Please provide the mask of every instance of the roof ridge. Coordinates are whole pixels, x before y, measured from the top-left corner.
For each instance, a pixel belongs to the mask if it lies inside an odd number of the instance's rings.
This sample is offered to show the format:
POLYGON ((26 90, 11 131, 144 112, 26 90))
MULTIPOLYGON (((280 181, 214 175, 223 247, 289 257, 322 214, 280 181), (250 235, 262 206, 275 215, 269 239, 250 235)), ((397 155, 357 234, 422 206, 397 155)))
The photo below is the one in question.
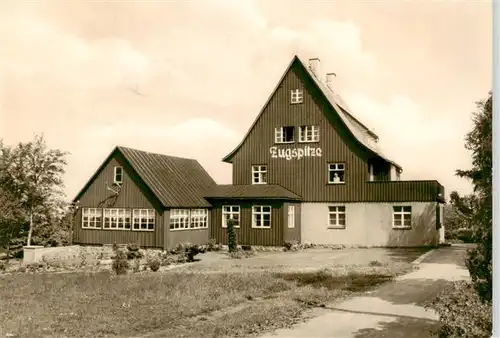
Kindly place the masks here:
POLYGON ((157 155, 166 157, 170 158, 179 159, 189 160, 198 162, 198 160, 193 158, 177 156, 165 154, 157 152, 150 151, 134 148, 129 147, 125 146, 118 145, 115 147, 121 150, 124 149, 133 150, 131 151, 141 152, 146 154, 157 155))

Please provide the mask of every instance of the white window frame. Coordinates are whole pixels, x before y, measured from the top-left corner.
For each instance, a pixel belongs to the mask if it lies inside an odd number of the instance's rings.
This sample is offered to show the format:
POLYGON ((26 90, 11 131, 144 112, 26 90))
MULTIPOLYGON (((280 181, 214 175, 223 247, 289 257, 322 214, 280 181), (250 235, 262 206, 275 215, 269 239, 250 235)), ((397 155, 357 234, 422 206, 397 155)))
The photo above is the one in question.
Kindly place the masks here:
POLYGON ((204 229, 208 228, 208 220, 209 216, 208 209, 205 209, 201 208, 199 209, 191 209, 190 212, 190 222, 189 220, 190 228, 188 229, 204 229))
POLYGON ((282 127, 276 127, 275 130, 275 143, 282 144, 290 144, 295 142, 295 127, 291 126, 284 126, 282 127), (293 136, 291 141, 285 141, 285 128, 292 128, 293 132, 293 136))
POLYGON ((294 205, 290 205, 288 206, 287 215, 288 213, 287 222, 288 228, 295 228, 295 207, 294 205))
POLYGON ((345 182, 345 163, 328 163, 328 183, 331 184, 344 184, 345 182), (341 179, 339 175, 339 181, 335 181, 331 179, 330 174, 332 172, 342 172, 343 174, 343 178, 341 179))
POLYGON ((267 165, 252 165, 252 184, 267 184, 267 165), (258 181, 256 182, 255 180, 257 177, 258 181), (265 179, 262 178, 265 177, 265 179))
POLYGON ((82 208, 82 212, 81 227, 83 229, 101 229, 103 220, 102 213, 102 209, 98 208, 82 208), (84 219, 87 218, 87 220, 84 219))
POLYGON ((239 205, 223 205, 222 208, 222 228, 227 228, 227 222, 230 218, 231 219, 235 220, 234 216, 237 215, 237 220, 236 218, 237 223, 232 227, 236 228, 240 228, 240 210, 241 210, 239 205))
POLYGON ((170 212, 169 223, 169 227, 170 231, 172 231, 189 230, 190 222, 190 210, 188 209, 171 209, 170 212), (178 226, 180 227, 175 227, 176 224, 180 225, 178 226))
POLYGON ((392 213, 392 228, 395 229, 411 229, 412 227, 412 207, 408 205, 394 205, 392 208, 393 212, 392 213), (400 226, 395 224, 396 219, 396 215, 400 216, 401 218, 401 222, 400 226), (408 225, 405 221, 405 215, 410 215, 409 221, 408 225))
POLYGON ((104 208, 103 211, 103 227, 102 225, 103 230, 111 230, 130 231, 132 226, 132 218, 130 209, 120 208, 104 208), (106 227, 106 219, 109 219, 109 227, 106 227), (126 222, 128 217, 128 223, 126 222), (128 224, 128 228, 125 226, 128 224))
POLYGON ((123 182, 123 167, 121 166, 115 166, 114 169, 114 178, 113 176, 114 183, 118 184, 122 184, 123 182), (117 180, 117 176, 121 177, 119 178, 121 179, 117 180), (120 173, 118 175, 117 172, 119 169, 120 173))
POLYGON ((291 104, 298 104, 303 102, 303 90, 301 89, 293 89, 295 90, 291 90, 291 98, 290 100, 291 104))
POLYGON ((346 213, 346 209, 345 205, 332 205, 328 206, 328 215, 327 224, 328 224, 327 228, 330 229, 346 229, 347 221, 346 213), (345 224, 341 224, 341 219, 340 215, 343 215, 344 223, 345 224), (335 220, 333 224, 332 223, 332 215, 335 216, 334 220, 335 220))
POLYGON ((252 228, 259 229, 270 229, 271 227, 271 219, 272 207, 267 205, 255 205, 253 206, 252 207, 252 228), (269 225, 258 225, 258 216, 261 216, 260 221, 264 222, 263 221, 264 216, 267 216, 265 215, 269 215, 269 225), (268 209, 268 211, 265 210, 268 209))
POLYGON ((303 126, 299 126, 299 143, 306 143, 319 142, 319 136, 320 130, 319 126, 315 125, 307 125, 303 126))
POLYGON ((133 209, 132 220, 132 231, 154 231, 156 223, 156 213, 154 209, 133 209), (142 224, 146 224, 146 228, 142 228, 142 224), (146 221, 143 220, 146 219, 146 221), (152 225, 152 227, 149 226, 152 225))

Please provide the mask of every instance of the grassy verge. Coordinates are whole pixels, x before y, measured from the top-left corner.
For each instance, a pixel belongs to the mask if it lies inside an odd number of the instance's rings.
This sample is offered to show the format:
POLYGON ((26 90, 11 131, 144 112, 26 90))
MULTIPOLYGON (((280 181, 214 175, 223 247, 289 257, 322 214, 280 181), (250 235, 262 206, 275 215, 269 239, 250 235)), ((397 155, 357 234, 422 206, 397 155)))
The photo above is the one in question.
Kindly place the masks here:
POLYGON ((439 337, 471 337, 486 338, 491 337, 492 331, 492 303, 482 303, 473 287, 472 283, 463 281, 452 283, 436 298, 432 301, 427 303, 427 307, 434 309, 439 314, 441 326, 439 330, 439 337))
POLYGON ((117 277, 105 272, 93 274, 74 273, 62 274, 17 274, 0 277, 0 336, 12 335, 16 337, 66 336, 70 337, 139 336, 151 332, 160 332, 158 337, 196 337, 247 336, 290 325, 299 320, 308 307, 320 305, 372 287, 390 279, 395 275, 407 271, 408 266, 357 267, 302 273, 226 273, 216 274, 166 273, 133 274, 117 277))

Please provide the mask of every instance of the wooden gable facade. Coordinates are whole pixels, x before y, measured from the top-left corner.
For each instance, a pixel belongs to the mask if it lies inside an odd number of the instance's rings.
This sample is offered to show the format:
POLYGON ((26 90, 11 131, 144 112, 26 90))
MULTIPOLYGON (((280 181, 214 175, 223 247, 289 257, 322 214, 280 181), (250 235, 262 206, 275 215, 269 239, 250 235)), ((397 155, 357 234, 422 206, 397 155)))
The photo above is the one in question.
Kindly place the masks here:
POLYGON ((201 196, 201 192, 215 183, 197 161, 154 154, 123 147, 116 147, 74 199, 78 204, 78 209, 74 220, 73 239, 74 244, 96 245, 105 244, 136 244, 142 247, 165 248, 187 241, 203 244, 208 241, 208 228, 210 217, 210 204, 201 196), (175 213, 176 221, 172 223, 171 216, 175 213))
MULTIPOLYGON (((437 181, 401 181, 396 178, 402 170, 400 166, 376 153, 359 140, 346 123, 360 123, 337 105, 333 106, 331 102, 325 95, 325 89, 319 87, 317 78, 298 57, 294 57, 282 79, 239 146, 223 159, 232 164, 233 174, 233 184, 253 184, 252 166, 265 166, 267 184, 278 184, 302 197, 303 201, 312 202, 380 202, 403 201, 423 201, 436 200, 437 195, 445 191, 437 181), (299 128, 305 126, 317 126, 319 133, 319 139, 312 142, 300 142, 299 128), (330 184, 329 165, 340 164, 344 170, 342 184, 330 184), (293 127, 293 140, 286 143, 277 143, 275 138, 276 128, 293 127), (302 90, 302 101, 298 103, 291 103, 292 92, 296 90, 302 90)), ((371 142, 377 142, 376 135, 370 135, 369 130, 359 132, 371 142)))

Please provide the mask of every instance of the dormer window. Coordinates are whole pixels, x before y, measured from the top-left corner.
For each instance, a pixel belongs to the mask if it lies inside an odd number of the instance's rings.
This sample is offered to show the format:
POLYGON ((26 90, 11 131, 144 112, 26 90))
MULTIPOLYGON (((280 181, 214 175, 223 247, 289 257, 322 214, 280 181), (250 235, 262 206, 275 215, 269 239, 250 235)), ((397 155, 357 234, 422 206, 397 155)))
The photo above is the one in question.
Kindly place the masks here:
POLYGON ((301 89, 294 89, 296 90, 291 90, 291 103, 294 104, 302 103, 303 101, 303 90, 301 89))
POLYGON ((275 143, 293 143, 294 141, 294 127, 292 126, 289 126, 285 127, 279 127, 275 128, 275 143))
POLYGON ((117 184, 122 184, 123 180, 123 168, 120 166, 115 166, 114 169, 114 183, 117 184))

